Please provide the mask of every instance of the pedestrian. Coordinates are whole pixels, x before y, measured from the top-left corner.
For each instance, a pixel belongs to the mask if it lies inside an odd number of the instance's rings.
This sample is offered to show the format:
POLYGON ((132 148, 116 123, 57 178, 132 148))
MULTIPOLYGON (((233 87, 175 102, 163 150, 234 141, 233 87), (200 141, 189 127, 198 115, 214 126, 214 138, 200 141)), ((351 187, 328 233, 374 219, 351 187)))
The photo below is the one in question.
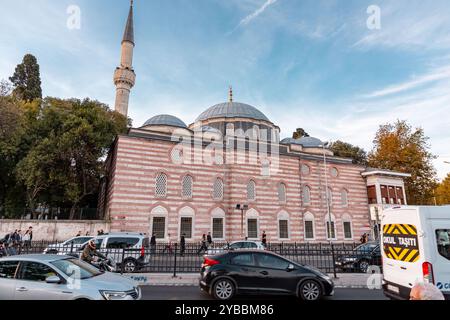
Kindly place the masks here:
POLYGON ((6 256, 7 256, 7 254, 3 240, 0 240, 0 258, 6 256))
POLYGON ((155 254, 156 252, 156 237, 154 233, 153 232, 150 242, 151 254, 155 254))
POLYGON ((90 234, 88 230, 85 235, 86 236, 90 236, 90 234))
POLYGON ((78 231, 77 235, 75 236, 77 237, 81 237, 81 231, 78 231))
POLYGON ((7 245, 8 255, 16 255, 17 252, 16 251, 15 246, 17 230, 16 230, 10 234, 8 238, 7 245))
POLYGON ((169 240, 168 244, 165 247, 163 251, 163 253, 168 252, 171 254, 173 252, 172 247, 171 236, 172 235, 168 234, 169 240))
POLYGON ((417 283, 412 289, 410 293, 410 300, 445 300, 443 293, 434 285, 430 283, 417 283))
POLYGON ((184 232, 181 236, 180 241, 180 255, 183 256, 184 256, 184 254, 186 247, 185 237, 185 233, 184 232))
POLYGON ((366 233, 365 233, 361 236, 360 240, 361 244, 367 243, 366 242, 366 233))
POLYGON ((100 232, 101 235, 105 235, 105 233, 103 229, 101 229, 100 232))
POLYGON ((18 255, 20 255, 22 251, 23 242, 22 235, 22 231, 19 229, 16 235, 16 250, 18 255))
POLYGON ((199 256, 202 251, 205 253, 206 253, 208 249, 207 247, 207 243, 206 236, 204 233, 202 236, 201 245, 198 251, 197 252, 197 253, 199 256))
POLYGON ((211 232, 208 232, 207 239, 207 241, 208 247, 212 245, 213 241, 212 239, 211 232))
POLYGON ((24 251, 28 254, 31 247, 31 238, 30 231, 28 228, 22 238, 23 243, 23 247, 24 251))
POLYGON ((262 238, 262 243, 264 247, 267 247, 267 238, 266 231, 263 231, 262 238))

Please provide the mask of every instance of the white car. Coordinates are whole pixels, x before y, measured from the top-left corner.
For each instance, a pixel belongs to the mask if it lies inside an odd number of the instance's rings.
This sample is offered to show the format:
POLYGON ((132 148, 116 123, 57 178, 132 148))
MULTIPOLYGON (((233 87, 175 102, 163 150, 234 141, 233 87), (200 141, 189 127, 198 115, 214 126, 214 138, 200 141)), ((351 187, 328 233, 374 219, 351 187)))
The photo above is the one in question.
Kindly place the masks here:
POLYGON ((119 275, 107 272, 103 272, 89 264, 73 257, 61 255, 32 255, 12 256, 0 259, 0 300, 141 300, 141 290, 135 282, 119 275))
POLYGON ((44 249, 43 253, 46 254, 63 254, 76 253, 78 250, 80 248, 90 240, 94 238, 91 236, 81 236, 79 237, 74 237, 61 243, 51 244, 46 248, 44 249))
POLYGON ((266 250, 266 249, 262 242, 258 241, 255 241, 247 240, 245 241, 238 241, 232 242, 229 244, 221 248, 218 248, 208 249, 207 252, 208 255, 218 254, 226 251, 233 250, 266 250))

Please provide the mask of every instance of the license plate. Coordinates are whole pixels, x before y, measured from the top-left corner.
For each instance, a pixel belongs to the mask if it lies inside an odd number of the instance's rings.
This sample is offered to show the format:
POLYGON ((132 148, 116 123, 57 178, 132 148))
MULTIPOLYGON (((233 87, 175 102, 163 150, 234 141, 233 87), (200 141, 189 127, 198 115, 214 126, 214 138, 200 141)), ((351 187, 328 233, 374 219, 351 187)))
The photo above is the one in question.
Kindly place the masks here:
POLYGON ((387 288, 388 290, 396 293, 399 294, 399 288, 395 286, 391 285, 387 285, 387 288))

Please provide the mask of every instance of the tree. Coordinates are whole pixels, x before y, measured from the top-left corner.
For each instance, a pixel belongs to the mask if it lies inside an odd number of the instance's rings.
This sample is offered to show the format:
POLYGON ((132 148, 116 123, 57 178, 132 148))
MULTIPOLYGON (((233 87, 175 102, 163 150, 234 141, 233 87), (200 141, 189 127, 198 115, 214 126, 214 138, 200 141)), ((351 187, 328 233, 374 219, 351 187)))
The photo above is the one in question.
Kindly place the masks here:
POLYGON ((20 99, 27 101, 31 101, 42 98, 42 94, 40 74, 40 68, 36 58, 32 54, 28 54, 24 56, 22 63, 17 66, 13 75, 10 79, 14 87, 13 93, 20 99))
POLYGON ((367 152, 363 149, 357 146, 344 142, 338 140, 338 141, 332 143, 329 150, 333 151, 334 155, 340 157, 349 158, 353 159, 353 163, 361 165, 367 165, 367 152))
POLYGON ((450 205, 450 172, 445 179, 438 185, 435 192, 436 200, 439 205, 450 205))
POLYGON ((295 139, 299 139, 303 137, 310 137, 310 135, 302 128, 298 128, 293 134, 293 138, 295 139))
POLYGON ((432 203, 433 193, 436 183, 436 173, 434 168, 432 162, 436 157, 429 151, 430 147, 428 143, 429 138, 425 136, 424 132, 422 128, 417 128, 413 129, 406 121, 397 120, 394 124, 387 124, 380 126, 374 141, 374 148, 369 154, 368 158, 369 166, 383 169, 387 169, 412 174, 411 178, 407 178, 405 181, 407 196, 410 204, 420 205, 432 203))

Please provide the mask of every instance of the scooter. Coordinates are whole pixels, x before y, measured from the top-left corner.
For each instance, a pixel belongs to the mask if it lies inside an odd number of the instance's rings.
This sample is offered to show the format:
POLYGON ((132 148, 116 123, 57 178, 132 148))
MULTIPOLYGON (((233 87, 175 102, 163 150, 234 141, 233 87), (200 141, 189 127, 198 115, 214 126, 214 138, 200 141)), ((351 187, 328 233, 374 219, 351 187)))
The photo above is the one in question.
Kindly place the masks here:
POLYGON ((116 272, 117 270, 117 266, 115 261, 111 258, 106 256, 105 258, 97 257, 96 261, 92 261, 91 264, 99 269, 100 271, 105 272, 116 272))

